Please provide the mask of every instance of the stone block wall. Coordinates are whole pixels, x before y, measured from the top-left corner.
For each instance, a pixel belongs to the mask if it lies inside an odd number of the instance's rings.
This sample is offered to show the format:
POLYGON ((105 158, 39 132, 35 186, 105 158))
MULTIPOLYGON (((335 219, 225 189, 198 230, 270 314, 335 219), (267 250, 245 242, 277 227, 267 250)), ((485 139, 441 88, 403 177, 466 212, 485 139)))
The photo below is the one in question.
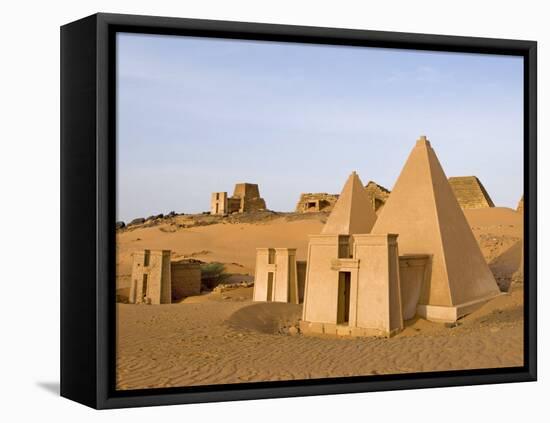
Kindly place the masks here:
POLYGON ((372 200, 373 207, 375 211, 378 211, 385 203, 390 194, 390 191, 384 187, 378 184, 373 181, 369 181, 365 188, 369 196, 372 200))
POLYGON ((233 196, 229 197, 227 196, 227 192, 214 192, 211 196, 211 202, 210 213, 212 214, 219 215, 257 211, 266 209, 266 204, 264 199, 260 197, 258 185, 249 183, 239 183, 235 185, 233 196))
POLYGON ((244 198, 259 198, 260 196, 259 192, 259 188, 257 184, 247 183, 236 183, 234 190, 233 197, 244 198))
POLYGON ((460 206, 463 210, 468 209, 473 209, 494 207, 494 204, 480 180, 475 176, 467 176, 463 177, 452 177, 448 178, 449 183, 460 206))
POLYGON ((241 199, 241 205, 240 212, 247 212, 265 210, 266 208, 266 204, 264 198, 254 197, 245 197, 241 199))
POLYGON ((241 203, 242 205, 242 198, 231 197, 227 199, 227 204, 226 213, 229 214, 237 212, 241 212, 242 208, 241 203))
POLYGON ((331 211, 339 196, 338 194, 318 193, 302 193, 296 207, 295 211, 298 213, 306 213, 310 212, 331 211))
POLYGON ((188 296, 196 295, 200 294, 201 286, 201 273, 200 264, 196 262, 182 261, 171 263, 171 276, 172 300, 176 301, 188 296))

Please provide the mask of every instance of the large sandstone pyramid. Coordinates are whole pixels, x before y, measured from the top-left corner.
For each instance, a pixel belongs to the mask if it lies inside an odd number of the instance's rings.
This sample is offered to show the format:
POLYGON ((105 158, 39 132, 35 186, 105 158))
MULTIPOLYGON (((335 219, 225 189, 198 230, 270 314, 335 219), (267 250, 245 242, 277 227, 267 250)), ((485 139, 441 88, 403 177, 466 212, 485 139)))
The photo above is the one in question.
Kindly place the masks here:
POLYGON ((500 291, 458 203, 435 153, 426 137, 420 137, 412 151, 371 233, 398 233, 398 246, 400 254, 431 254, 431 272, 428 276, 420 297, 418 311, 420 315, 432 320, 453 321, 466 314, 484 301, 499 295, 500 291))
POLYGON ((354 171, 349 177, 345 184, 341 193, 322 231, 323 234, 337 234, 341 235, 360 234, 369 234, 377 218, 372 206, 372 199, 367 193, 358 175, 354 171))
POLYGON ((448 179, 451 187, 458 202, 462 209, 473 209, 494 207, 494 204, 485 188, 479 179, 475 176, 464 176, 460 177, 451 177, 448 179))

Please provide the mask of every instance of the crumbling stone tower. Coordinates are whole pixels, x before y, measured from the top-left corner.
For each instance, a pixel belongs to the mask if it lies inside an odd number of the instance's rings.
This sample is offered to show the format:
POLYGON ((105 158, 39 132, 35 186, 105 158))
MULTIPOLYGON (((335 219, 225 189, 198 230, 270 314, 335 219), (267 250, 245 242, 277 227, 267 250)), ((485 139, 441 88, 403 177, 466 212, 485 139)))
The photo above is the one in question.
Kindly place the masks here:
POLYGON ((235 185, 234 193, 232 198, 240 198, 239 210, 237 210, 241 213, 245 212, 262 210, 266 209, 266 204, 264 199, 260 197, 258 184, 246 183, 239 183, 235 185))
POLYGON ((211 214, 218 215, 228 214, 228 196, 227 192, 215 192, 211 194, 211 214))
POLYGON ((374 210, 377 212, 382 208, 390 194, 389 190, 373 181, 369 181, 365 188, 369 196, 371 197, 374 210))
POLYGON ((235 185, 233 196, 229 197, 228 196, 227 192, 214 192, 211 196, 211 214, 218 215, 229 214, 237 212, 240 213, 262 210, 266 210, 266 204, 264 199, 260 197, 258 184, 248 183, 239 183, 235 185))
POLYGON ((338 199, 338 194, 318 193, 302 193, 296 207, 295 211, 298 213, 302 213, 319 212, 323 211, 327 212, 331 211, 335 204, 338 199))

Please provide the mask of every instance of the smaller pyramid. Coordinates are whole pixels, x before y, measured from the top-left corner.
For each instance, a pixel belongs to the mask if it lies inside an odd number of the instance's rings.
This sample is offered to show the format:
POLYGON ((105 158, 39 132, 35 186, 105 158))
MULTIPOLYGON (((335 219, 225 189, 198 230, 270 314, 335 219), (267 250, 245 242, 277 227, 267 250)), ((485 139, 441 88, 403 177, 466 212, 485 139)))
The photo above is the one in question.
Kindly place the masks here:
POLYGON ((323 234, 336 234, 340 235, 363 234, 369 234, 377 218, 372 206, 372 201, 355 170, 348 178, 336 203, 322 231, 323 234))
POLYGON ((448 181, 459 204, 463 210, 470 209, 487 208, 494 207, 494 204, 485 188, 479 179, 475 176, 463 176, 459 177, 449 177, 448 181))

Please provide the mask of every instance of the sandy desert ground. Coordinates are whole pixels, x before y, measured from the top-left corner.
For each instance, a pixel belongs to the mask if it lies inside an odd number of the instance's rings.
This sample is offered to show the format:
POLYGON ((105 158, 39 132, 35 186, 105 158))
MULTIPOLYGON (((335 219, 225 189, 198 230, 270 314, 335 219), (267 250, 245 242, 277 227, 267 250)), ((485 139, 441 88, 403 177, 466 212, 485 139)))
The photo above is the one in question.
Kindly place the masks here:
MULTIPOLYGON (((466 216, 501 289, 507 292, 461 320, 454 326, 428 322, 422 319, 407 320, 405 330, 393 338, 345 338, 309 336, 294 333, 301 315, 301 305, 251 302, 252 288, 239 288, 187 298, 180 303, 161 306, 117 304, 117 389, 130 389, 329 377, 518 366, 523 365, 523 285, 511 280, 521 261, 522 237, 522 215, 507 207, 465 211, 466 216)), ((323 213, 302 215, 290 214, 260 213, 259 215, 222 218, 211 216, 175 216, 120 231, 117 236, 117 292, 122 296, 127 295, 131 269, 131 252, 141 249, 171 249, 175 258, 192 257, 207 262, 223 262, 235 281, 252 279, 254 270, 255 248, 270 246, 297 247, 298 259, 305 259, 308 234, 319 233, 326 217, 323 213)))

